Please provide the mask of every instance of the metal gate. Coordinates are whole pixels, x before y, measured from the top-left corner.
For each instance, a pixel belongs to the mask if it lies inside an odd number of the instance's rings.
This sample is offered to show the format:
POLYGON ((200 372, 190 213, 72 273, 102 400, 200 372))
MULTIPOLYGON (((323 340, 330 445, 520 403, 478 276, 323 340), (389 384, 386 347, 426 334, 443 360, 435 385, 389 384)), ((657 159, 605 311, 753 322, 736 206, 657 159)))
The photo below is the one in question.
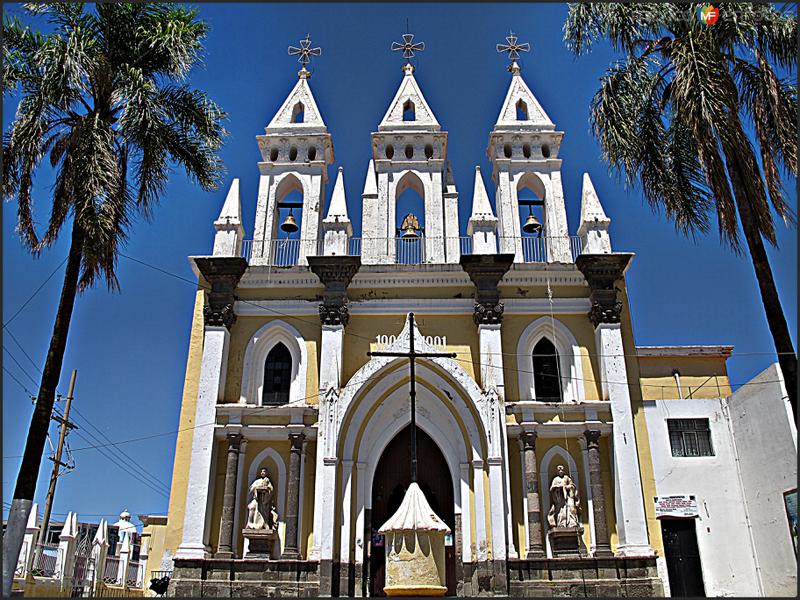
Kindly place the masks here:
POLYGON ((74 559, 74 564, 71 581, 71 597, 88 597, 93 596, 95 576, 95 561, 91 555, 91 543, 88 532, 78 543, 74 559))

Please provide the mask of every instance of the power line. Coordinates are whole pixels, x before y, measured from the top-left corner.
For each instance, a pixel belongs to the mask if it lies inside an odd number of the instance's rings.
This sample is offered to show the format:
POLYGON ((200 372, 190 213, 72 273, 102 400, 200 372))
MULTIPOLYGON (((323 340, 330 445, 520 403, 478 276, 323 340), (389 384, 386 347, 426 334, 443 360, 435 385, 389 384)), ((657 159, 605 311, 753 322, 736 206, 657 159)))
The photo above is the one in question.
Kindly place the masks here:
POLYGON ((14 381, 30 396, 33 397, 36 396, 23 384, 12 374, 4 364, 3 369, 12 379, 14 381))
POLYGON ((143 473, 168 492, 170 491, 170 487, 151 473, 136 460, 123 450, 109 438, 84 415, 78 409, 73 407, 75 411, 85 424, 86 424, 94 430, 118 452, 139 469, 143 473))
POLYGON ((14 356, 8 348, 7 345, 3 348, 16 365, 18 366, 23 373, 28 379, 32 381, 34 386, 38 386, 38 382, 33 379, 21 364, 14 356))
POLYGON ((66 263, 68 256, 62 260, 62 261, 50 274, 31 295, 9 319, 3 324, 3 329, 6 329, 9 324, 17 317, 28 304, 38 293, 64 264, 66 263))

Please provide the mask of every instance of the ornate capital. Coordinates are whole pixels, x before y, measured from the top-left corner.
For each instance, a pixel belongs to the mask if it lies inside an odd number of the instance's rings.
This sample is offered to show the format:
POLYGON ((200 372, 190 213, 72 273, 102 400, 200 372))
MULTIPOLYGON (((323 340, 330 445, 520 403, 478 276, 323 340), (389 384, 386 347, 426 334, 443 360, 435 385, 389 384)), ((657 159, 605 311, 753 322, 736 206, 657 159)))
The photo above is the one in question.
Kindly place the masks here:
POLYGON ((535 451, 535 444, 537 437, 537 431, 523 431, 520 435, 520 442, 524 451, 535 451))
POLYGON ((597 298, 598 293, 593 293, 591 300, 591 307, 588 315, 595 328, 602 323, 619 323, 621 318, 622 309, 623 303, 615 298, 603 301, 597 298))
POLYGON ((320 321, 325 325, 341 325, 346 326, 349 320, 349 314, 347 304, 347 287, 361 265, 360 257, 354 256, 318 256, 307 258, 311 271, 315 273, 325 287, 323 294, 323 301, 319 307, 320 321))
POLYGON ((341 325, 346 326, 349 321, 349 311, 347 302, 345 301, 340 304, 331 304, 321 303, 319 306, 319 313, 320 319, 323 325, 341 325))
POLYGON ((462 255, 460 259, 461 266, 467 273, 476 288, 473 319, 476 325, 487 324, 499 324, 502 319, 503 309, 498 288, 499 282, 512 265, 514 256, 510 254, 493 254, 491 255, 462 255))
POLYGON ((610 254, 582 254, 576 258, 576 265, 583 274, 591 289, 590 296, 591 308, 588 315, 595 327, 602 323, 619 323, 622 311, 622 302, 617 297, 616 282, 621 279, 630 264, 633 254, 629 253, 614 253, 610 254))
POLYGON ((235 323, 236 319, 233 308, 235 297, 234 292, 247 267, 247 261, 240 257, 195 257, 194 261, 205 280, 209 283, 211 288, 207 293, 208 303, 204 308, 204 318, 206 326, 224 326, 229 329, 235 323))
POLYGON ((599 441, 601 437, 601 432, 598 430, 584 430, 584 436, 586 440, 588 449, 599 449, 599 441))
POLYGON ((214 307, 207 305, 203 307, 204 322, 206 326, 223 326, 230 329, 236 320, 236 316, 234 312, 233 304, 229 303, 222 306, 214 307))
POLYGON ((305 434, 301 433, 290 433, 288 437, 291 445, 291 452, 300 452, 302 449, 303 443, 305 439, 305 434))
POLYGON ((228 433, 227 436, 228 444, 228 448, 229 452, 232 451, 239 452, 241 443, 243 439, 242 435, 238 433, 228 433))
POLYGON ((501 323, 504 310, 504 305, 500 302, 495 303, 487 302, 476 302, 474 306, 473 319, 477 326, 487 324, 489 325, 501 323))

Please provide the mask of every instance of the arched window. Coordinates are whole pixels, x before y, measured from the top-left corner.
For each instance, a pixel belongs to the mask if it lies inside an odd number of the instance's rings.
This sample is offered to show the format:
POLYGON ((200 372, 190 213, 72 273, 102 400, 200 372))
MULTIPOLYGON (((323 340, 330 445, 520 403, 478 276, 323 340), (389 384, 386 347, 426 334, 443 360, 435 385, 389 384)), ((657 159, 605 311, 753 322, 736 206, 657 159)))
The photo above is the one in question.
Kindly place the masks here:
POLYGON ((415 106, 413 102, 409 99, 403 105, 403 121, 415 121, 415 106))
POLYGON ((516 120, 520 121, 524 121, 529 120, 528 109, 527 104, 520 98, 516 104, 516 120))
POLYGON ((559 402, 563 400, 562 393, 558 354, 554 345, 548 338, 544 337, 535 345, 532 353, 535 400, 546 402, 559 402))
POLYGON ((265 362, 264 379, 262 398, 262 404, 285 404, 289 402, 289 395, 292 376, 292 355, 283 343, 278 343, 268 354, 265 362))
POLYGON ((292 116, 292 120, 291 118, 292 123, 304 123, 304 106, 302 102, 298 102, 293 106, 292 116))

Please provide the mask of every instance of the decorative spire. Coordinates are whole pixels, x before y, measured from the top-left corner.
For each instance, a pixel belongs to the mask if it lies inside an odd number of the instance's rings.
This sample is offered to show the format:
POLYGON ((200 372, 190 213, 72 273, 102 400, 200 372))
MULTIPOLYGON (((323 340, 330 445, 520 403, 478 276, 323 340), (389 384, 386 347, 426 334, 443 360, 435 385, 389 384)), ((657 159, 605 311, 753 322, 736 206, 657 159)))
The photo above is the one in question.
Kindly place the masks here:
POLYGON ((410 61, 415 56, 415 52, 421 52, 425 50, 425 42, 413 42, 414 34, 408 32, 408 22, 407 24, 407 33, 402 35, 403 43, 392 42, 391 47, 391 51, 402 51, 402 56, 406 59, 406 63, 403 67, 404 72, 408 75, 414 72, 414 68, 410 61))
POLYGON ((488 197, 479 166, 475 166, 475 177, 473 199, 472 212, 471 219, 478 220, 495 219, 488 197))
POLYGON ((349 220, 346 204, 346 200, 343 179, 343 169, 340 165, 338 172, 334 188, 330 205, 327 214, 326 221, 345 221, 349 220))
POLYGON ((371 195, 377 195, 377 182, 375 172, 374 164, 374 160, 370 159, 367 172, 363 191, 361 196, 371 195))
POLYGON ((507 44, 497 44, 496 49, 498 53, 507 53, 511 63, 506 70, 510 71, 513 75, 519 75, 521 69, 517 61, 520 57, 520 52, 530 52, 530 43, 517 44, 518 37, 511 30, 509 34, 506 38, 507 44))
POLYGON ((310 78, 311 74, 306 68, 306 65, 309 64, 312 56, 321 56, 322 51, 321 47, 311 48, 310 34, 307 34, 306 38, 300 41, 300 47, 290 46, 288 48, 288 53, 290 56, 299 55, 298 61, 302 66, 298 74, 299 79, 306 79, 310 78))

